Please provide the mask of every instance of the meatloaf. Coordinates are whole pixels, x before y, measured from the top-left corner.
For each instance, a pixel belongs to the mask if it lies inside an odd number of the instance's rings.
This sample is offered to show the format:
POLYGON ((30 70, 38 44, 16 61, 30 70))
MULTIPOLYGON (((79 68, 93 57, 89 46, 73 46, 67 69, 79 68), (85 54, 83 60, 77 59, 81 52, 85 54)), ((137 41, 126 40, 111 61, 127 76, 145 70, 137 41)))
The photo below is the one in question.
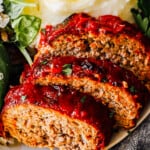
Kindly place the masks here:
POLYGON ((6 94, 5 103, 2 113, 2 119, 4 126, 4 131, 10 133, 11 136, 15 138, 19 141, 29 146, 34 147, 46 147, 50 148, 55 147, 59 148, 61 150, 98 150, 103 149, 105 145, 109 142, 112 132, 113 121, 107 108, 100 103, 96 102, 92 97, 86 94, 83 94, 70 88, 61 86, 42 86, 34 85, 30 83, 25 84, 21 85, 11 88, 7 95, 6 94))
POLYGON ((77 57, 92 57, 103 60, 108 59, 114 63, 119 65, 133 72, 139 79, 143 81, 150 90, 150 44, 148 39, 138 30, 136 26, 128 23, 122 20, 118 17, 109 15, 102 16, 96 19, 86 14, 81 13, 79 14, 75 14, 70 17, 60 24, 55 27, 50 26, 46 26, 45 30, 42 30, 41 35, 40 44, 38 45, 39 51, 39 55, 47 51, 53 56, 60 56, 73 55, 77 57))
MULTIPOLYGON (((15 141, 16 140, 9 135, 9 134, 7 134, 4 132, 4 126, 3 126, 3 123, 0 117, 0 145, 13 145, 17 141, 15 141)), ((1 116, 0 116, 1 117, 1 116)))
POLYGON ((147 89, 133 74, 133 73, 114 64, 109 61, 103 60, 98 60, 91 58, 77 58, 73 56, 55 57, 51 58, 49 53, 45 53, 38 57, 34 63, 29 73, 27 73, 28 78, 32 78, 33 84, 48 85, 53 84, 60 85, 58 84, 69 86, 74 88, 80 91, 80 92, 87 93, 93 96, 98 101, 100 101, 114 111, 115 117, 118 125, 126 128, 130 128, 135 126, 135 119, 139 117, 139 112, 141 107, 145 104, 148 99, 149 94, 147 89))

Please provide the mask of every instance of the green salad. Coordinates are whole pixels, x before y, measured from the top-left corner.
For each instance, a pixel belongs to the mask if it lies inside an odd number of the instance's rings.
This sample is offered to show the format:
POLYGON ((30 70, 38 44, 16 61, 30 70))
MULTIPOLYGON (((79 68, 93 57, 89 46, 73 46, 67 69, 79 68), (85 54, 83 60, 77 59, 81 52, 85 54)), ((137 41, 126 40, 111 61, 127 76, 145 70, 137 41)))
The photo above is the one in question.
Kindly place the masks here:
POLYGON ((28 3, 23 0, 6 0, 2 1, 2 0, 0 2, 0 19, 1 17, 0 30, 1 35, 0 42, 0 107, 1 109, 3 103, 3 99, 9 83, 9 77, 11 73, 12 70, 12 72, 17 68, 11 66, 11 63, 9 59, 9 55, 5 45, 10 45, 8 44, 14 45, 18 48, 25 58, 27 62, 31 65, 32 64, 32 60, 26 48, 31 44, 37 35, 40 29, 41 23, 41 19, 35 16, 27 15, 23 15, 22 12, 25 7, 36 7, 36 3, 28 3))

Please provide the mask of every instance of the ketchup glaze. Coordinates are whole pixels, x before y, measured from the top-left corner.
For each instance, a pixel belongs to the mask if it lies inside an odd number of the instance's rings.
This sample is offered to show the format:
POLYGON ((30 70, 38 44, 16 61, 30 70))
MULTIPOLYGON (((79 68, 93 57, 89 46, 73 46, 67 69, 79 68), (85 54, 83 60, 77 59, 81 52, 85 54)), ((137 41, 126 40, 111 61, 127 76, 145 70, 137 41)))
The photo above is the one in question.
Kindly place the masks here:
POLYGON ((108 34, 112 34, 119 35, 121 32, 121 34, 125 34, 128 36, 138 40, 142 42, 147 47, 146 50, 149 51, 150 51, 150 46, 149 41, 136 26, 135 24, 131 24, 126 21, 123 20, 117 16, 109 15, 104 15, 97 18, 92 17, 85 13, 76 13, 78 14, 74 14, 65 20, 63 23, 56 26, 47 25, 45 28, 46 29, 41 30, 41 36, 39 45, 47 45, 51 44, 51 42, 61 35, 66 34, 80 35, 85 34, 85 35, 90 34, 100 35, 102 33, 108 34))
POLYGON ((11 88, 5 98, 5 105, 2 113, 6 111, 5 110, 15 106, 16 107, 20 105, 25 105, 24 109, 29 105, 39 106, 48 109, 52 109, 61 113, 71 117, 73 119, 78 119, 87 123, 100 131, 100 135, 99 136, 105 140, 101 144, 101 146, 103 146, 108 143, 112 133, 112 128, 114 121, 112 120, 114 119, 109 117, 109 112, 107 108, 100 103, 95 101, 94 98, 86 94, 83 94, 75 90, 68 87, 62 86, 44 86, 34 85, 31 83, 27 83, 17 86, 11 88))

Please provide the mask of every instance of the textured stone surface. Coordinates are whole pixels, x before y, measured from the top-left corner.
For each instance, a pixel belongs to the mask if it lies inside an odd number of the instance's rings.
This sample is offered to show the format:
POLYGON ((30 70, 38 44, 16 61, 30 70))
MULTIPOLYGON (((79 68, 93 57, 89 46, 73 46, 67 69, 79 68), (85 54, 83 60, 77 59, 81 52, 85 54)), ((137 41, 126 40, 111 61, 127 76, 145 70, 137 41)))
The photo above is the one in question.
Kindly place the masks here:
POLYGON ((134 131, 126 138, 120 143, 111 149, 112 150, 150 150, 150 114, 139 127, 134 131))

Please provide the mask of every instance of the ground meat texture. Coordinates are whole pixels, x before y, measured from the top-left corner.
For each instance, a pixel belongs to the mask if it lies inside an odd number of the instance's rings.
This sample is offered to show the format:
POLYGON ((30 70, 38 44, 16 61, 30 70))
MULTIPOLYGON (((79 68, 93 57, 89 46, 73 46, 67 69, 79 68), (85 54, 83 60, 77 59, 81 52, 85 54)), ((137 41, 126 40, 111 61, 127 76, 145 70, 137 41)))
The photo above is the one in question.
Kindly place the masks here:
POLYGON ((107 16, 102 16, 97 19, 91 17, 85 14, 74 14, 62 23, 55 27, 49 26, 42 32, 39 46, 39 55, 47 51, 53 56, 60 56, 73 55, 77 57, 93 57, 99 59, 103 59, 101 60, 108 59, 112 61, 112 62, 121 66, 133 72, 138 78, 144 82, 150 90, 150 46, 149 41, 135 26, 128 23, 115 16, 105 15, 107 16))
POLYGON ((31 75, 30 79, 35 84, 46 85, 55 84, 60 85, 58 84, 70 86, 84 93, 87 93, 93 96, 96 100, 101 102, 109 107, 113 111, 115 115, 115 119, 117 120, 117 125, 122 126, 126 128, 130 128, 135 126, 135 121, 139 116, 140 108, 144 106, 144 105, 148 99, 149 94, 147 89, 133 74, 133 73, 118 66, 110 62, 111 61, 98 60, 91 58, 77 58, 72 56, 56 57, 52 57, 54 58, 49 57, 49 53, 45 54, 37 58, 32 67, 30 73, 26 73, 31 75))
POLYGON ((44 86, 32 85, 30 82, 25 84, 21 85, 11 88, 7 95, 5 99, 5 104, 2 113, 2 119, 4 126, 4 131, 10 133, 12 137, 25 144, 32 147, 46 147, 50 148, 55 147, 59 148, 61 150, 96 150, 103 149, 105 145, 107 145, 110 139, 112 132, 113 121, 112 117, 106 107, 101 104, 97 102, 90 96, 86 94, 83 94, 67 87, 59 86, 44 86))
POLYGON ((4 131, 4 127, 1 119, 1 114, 0 116, 0 145, 12 145, 16 143, 15 138, 14 140, 11 136, 10 138, 10 135, 5 133, 4 131))

